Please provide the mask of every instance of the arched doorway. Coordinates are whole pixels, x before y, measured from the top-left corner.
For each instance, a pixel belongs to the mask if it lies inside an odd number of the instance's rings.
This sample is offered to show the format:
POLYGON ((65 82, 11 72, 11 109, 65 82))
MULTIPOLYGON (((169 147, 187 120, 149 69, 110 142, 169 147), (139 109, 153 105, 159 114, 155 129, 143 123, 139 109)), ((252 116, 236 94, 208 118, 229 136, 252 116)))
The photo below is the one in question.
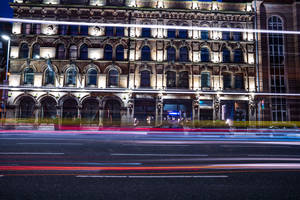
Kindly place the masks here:
POLYGON ((35 102, 31 97, 27 96, 20 98, 19 107, 19 115, 18 113, 19 118, 24 119, 28 119, 30 118, 35 119, 35 112, 34 114, 35 108, 35 102))
POLYGON ((51 97, 46 97, 41 100, 41 113, 40 117, 43 122, 46 123, 53 123, 53 121, 56 117, 57 111, 56 106, 57 104, 55 100, 51 97))
POLYGON ((112 100, 107 100, 105 104, 104 111, 104 117, 103 121, 104 125, 108 126, 113 125, 117 126, 121 124, 121 115, 120 113, 121 105, 118 100, 110 99, 112 100))
POLYGON ((93 98, 89 98, 85 100, 82 105, 81 115, 82 119, 82 123, 87 124, 98 124, 99 120, 99 103, 97 99, 93 98))
POLYGON ((69 99, 68 99, 63 102, 63 106, 62 117, 64 119, 73 119, 73 120, 78 118, 78 105, 76 100, 71 98, 69 99))

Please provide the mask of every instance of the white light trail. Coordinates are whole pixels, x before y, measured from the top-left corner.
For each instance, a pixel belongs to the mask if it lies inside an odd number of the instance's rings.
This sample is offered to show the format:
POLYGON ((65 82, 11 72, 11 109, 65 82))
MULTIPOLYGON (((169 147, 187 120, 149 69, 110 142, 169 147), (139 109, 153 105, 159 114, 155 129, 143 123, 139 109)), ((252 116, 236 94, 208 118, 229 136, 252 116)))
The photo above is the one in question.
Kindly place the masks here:
POLYGON ((115 176, 111 175, 78 175, 77 178, 146 178, 150 179, 155 178, 228 178, 228 176, 226 175, 198 175, 194 176, 184 175, 175 175, 163 176, 161 175, 159 176, 155 175, 157 176, 150 175, 146 176, 138 175, 135 176, 135 175, 124 176, 120 175, 115 176))
POLYGON ((290 34, 299 35, 300 31, 293 31, 277 30, 255 29, 245 29, 237 28, 215 27, 211 27, 189 26, 164 25, 142 24, 127 24, 105 23, 96 23, 86 22, 64 21, 42 20, 22 19, 4 18, 0 18, 0 22, 14 22, 12 23, 18 22, 23 23, 44 24, 65 25, 91 26, 110 27, 119 27, 140 28, 150 28, 157 29, 155 28, 168 29, 189 30, 196 30, 201 31, 205 30, 210 31, 218 31, 223 32, 221 31, 236 32, 257 33, 263 33, 284 34, 290 34))

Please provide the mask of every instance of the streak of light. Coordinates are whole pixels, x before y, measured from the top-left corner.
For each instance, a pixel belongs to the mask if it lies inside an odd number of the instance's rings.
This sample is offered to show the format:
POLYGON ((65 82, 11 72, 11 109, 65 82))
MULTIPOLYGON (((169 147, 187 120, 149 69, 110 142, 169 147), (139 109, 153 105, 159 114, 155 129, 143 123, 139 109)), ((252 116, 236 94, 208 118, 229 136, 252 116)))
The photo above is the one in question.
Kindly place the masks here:
POLYGON ((39 152, 0 152, 1 155, 62 155, 65 153, 59 153, 45 152, 47 153, 39 152))
POLYGON ((0 18, 0 21, 5 22, 16 22, 23 23, 44 24, 65 25, 69 25, 90 26, 111 27, 118 27, 139 28, 143 28, 164 29, 168 29, 189 30, 194 30, 201 31, 205 30, 210 31, 221 31, 236 32, 257 33, 263 33, 284 34, 291 34, 296 35, 300 34, 300 32, 298 31, 275 30, 257 29, 246 29, 238 28, 216 27, 210 27, 188 26, 166 25, 143 24, 128 24, 106 23, 95 23, 87 22, 65 21, 42 20, 24 19, 0 18))
POLYGON ((17 145, 70 145, 73 146, 71 145, 79 146, 84 144, 80 143, 43 143, 38 142, 34 143, 17 143, 17 145))
POLYGON ((218 169, 300 169, 300 163, 252 163, 250 164, 223 164, 203 165, 181 166, 139 166, 109 167, 91 166, 87 167, 79 166, 81 167, 67 166, 0 166, 0 171, 145 171, 172 170, 170 171, 179 170, 195 170, 218 169))
POLYGON ((173 175, 165 176, 157 176, 153 175, 141 176, 135 176, 131 175, 125 176, 120 175, 118 176, 111 176, 103 175, 105 176, 95 175, 79 175, 75 177, 82 178, 150 178, 148 179, 157 178, 228 178, 228 176, 226 175, 218 175, 212 176, 206 175, 208 176, 202 175, 198 175, 191 176, 185 175, 181 175, 171 176, 173 175))
POLYGON ((163 156, 169 156, 174 157, 172 156, 177 157, 175 156, 182 157, 195 157, 199 156, 197 157, 201 156, 204 157, 209 155, 203 154, 138 154, 122 153, 111 153, 112 156, 160 156, 158 157, 163 156))

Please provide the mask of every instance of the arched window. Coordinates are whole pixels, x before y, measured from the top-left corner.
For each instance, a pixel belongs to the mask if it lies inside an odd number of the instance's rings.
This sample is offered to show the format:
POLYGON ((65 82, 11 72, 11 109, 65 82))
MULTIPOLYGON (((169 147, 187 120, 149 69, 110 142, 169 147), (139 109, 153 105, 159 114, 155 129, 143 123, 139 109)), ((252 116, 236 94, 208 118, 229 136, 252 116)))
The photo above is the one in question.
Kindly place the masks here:
POLYGON ((56 49, 56 58, 59 59, 65 59, 65 49, 64 44, 58 44, 58 45, 56 49))
POLYGON ((243 61, 243 53, 241 49, 235 49, 234 52, 234 62, 238 63, 242 63, 243 61))
POLYGON ((88 46, 85 44, 83 44, 80 48, 80 60, 87 60, 88 58, 88 46))
POLYGON ((70 46, 69 54, 69 58, 72 59, 77 59, 77 46, 73 45, 70 46))
POLYGON ((204 88, 210 87, 210 73, 208 72, 202 72, 201 75, 201 87, 204 88))
POLYGON ((140 87, 150 87, 150 71, 146 70, 142 70, 144 71, 141 71, 141 76, 140 87))
POLYGON ((24 43, 20 46, 19 58, 22 58, 20 59, 24 58, 28 58, 29 54, 29 51, 28 44, 24 43))
POLYGON ((230 56, 231 58, 230 53, 230 52, 227 48, 223 48, 222 50, 222 54, 223 62, 225 63, 229 63, 231 59, 230 56))
POLYGON ((106 45, 104 49, 104 59, 107 60, 112 60, 112 46, 108 45, 106 45))
POLYGON ((66 25, 59 25, 59 34, 62 35, 67 35, 68 33, 68 28, 70 28, 66 25))
POLYGON ((116 27, 116 36, 120 36, 120 37, 124 36, 124 27, 116 27))
POLYGON ((112 70, 109 70, 108 77, 108 87, 118 87, 119 83, 119 74, 118 70, 114 69, 110 69, 112 70))
POLYGON ((226 89, 231 89, 232 87, 232 77, 231 73, 224 73, 223 76, 223 88, 226 89))
POLYGON ((24 71, 24 84, 29 84, 33 85, 34 81, 34 70, 31 68, 26 68, 24 71))
POLYGON ((167 71, 167 88, 176 88, 176 72, 172 71, 167 71))
POLYGON ((188 89, 189 87, 189 76, 188 71, 183 71, 179 73, 178 87, 181 88, 183 88, 188 89))
POLYGON ((122 45, 118 45, 116 48, 116 60, 120 61, 123 60, 124 60, 124 47, 122 45))
POLYGON ((86 26, 81 26, 80 29, 80 34, 83 35, 88 35, 88 28, 90 27, 86 26))
POLYGON ((222 34, 222 39, 225 40, 230 40, 230 32, 226 31, 223 31, 222 34))
POLYGON ((186 30, 179 30, 178 37, 184 39, 184 38, 188 38, 188 31, 186 30))
POLYGON ((240 32, 233 32, 233 40, 236 41, 241 41, 242 39, 242 33, 240 32))
POLYGON ((114 32, 113 34, 113 27, 105 27, 105 35, 108 36, 113 36, 114 32))
POLYGON ((40 57, 40 45, 37 43, 33 45, 32 54, 32 58, 35 59, 39 59, 40 57))
POLYGON ((168 47, 167 50, 167 61, 175 61, 176 57, 176 51, 174 47, 168 47))
POLYGON ((176 30, 174 29, 168 29, 167 33, 167 37, 170 38, 175 38, 176 36, 176 30))
POLYGON ((151 51, 149 47, 148 46, 144 46, 141 51, 141 60, 144 61, 150 61, 151 59, 151 51))
POLYGON ((204 40, 208 40, 209 38, 209 32, 207 30, 203 30, 202 32, 201 30, 201 39, 204 40))
POLYGON ((149 28, 142 28, 142 37, 146 37, 147 38, 151 37, 151 29, 149 28))
POLYGON ((89 69, 87 74, 88 74, 87 86, 88 85, 97 85, 97 70, 93 68, 91 68, 92 69, 89 69))
POLYGON ((189 60, 188 57, 188 48, 186 47, 181 47, 180 50, 180 61, 183 62, 187 62, 189 60))
POLYGON ((33 34, 40 34, 41 32, 41 24, 34 24, 32 25, 33 29, 32 27, 33 31, 33 34))
POLYGON ((54 71, 53 70, 48 68, 47 70, 46 68, 45 75, 45 85, 51 84, 54 85, 55 75, 54 71))
POLYGON ((71 25, 70 28, 70 35, 76 36, 77 34, 78 36, 79 27, 76 25, 71 25))
POLYGON ((69 85, 76 85, 77 76, 77 72, 75 68, 73 67, 72 67, 68 69, 66 75, 66 84, 69 85))
POLYGON ((244 79, 243 74, 236 74, 235 77, 235 88, 238 89, 244 89, 244 79))
POLYGON ((201 62, 209 62, 210 59, 209 52, 208 48, 201 48, 201 62))

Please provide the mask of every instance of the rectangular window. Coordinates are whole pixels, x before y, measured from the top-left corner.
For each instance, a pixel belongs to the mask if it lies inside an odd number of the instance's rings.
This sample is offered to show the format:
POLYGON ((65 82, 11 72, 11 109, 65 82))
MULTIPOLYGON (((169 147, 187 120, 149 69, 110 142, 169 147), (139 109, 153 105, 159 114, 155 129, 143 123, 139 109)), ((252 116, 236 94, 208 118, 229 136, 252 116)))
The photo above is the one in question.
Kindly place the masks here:
POLYGON ((208 72, 205 72, 201 73, 201 85, 202 89, 204 87, 210 87, 210 73, 208 72))

